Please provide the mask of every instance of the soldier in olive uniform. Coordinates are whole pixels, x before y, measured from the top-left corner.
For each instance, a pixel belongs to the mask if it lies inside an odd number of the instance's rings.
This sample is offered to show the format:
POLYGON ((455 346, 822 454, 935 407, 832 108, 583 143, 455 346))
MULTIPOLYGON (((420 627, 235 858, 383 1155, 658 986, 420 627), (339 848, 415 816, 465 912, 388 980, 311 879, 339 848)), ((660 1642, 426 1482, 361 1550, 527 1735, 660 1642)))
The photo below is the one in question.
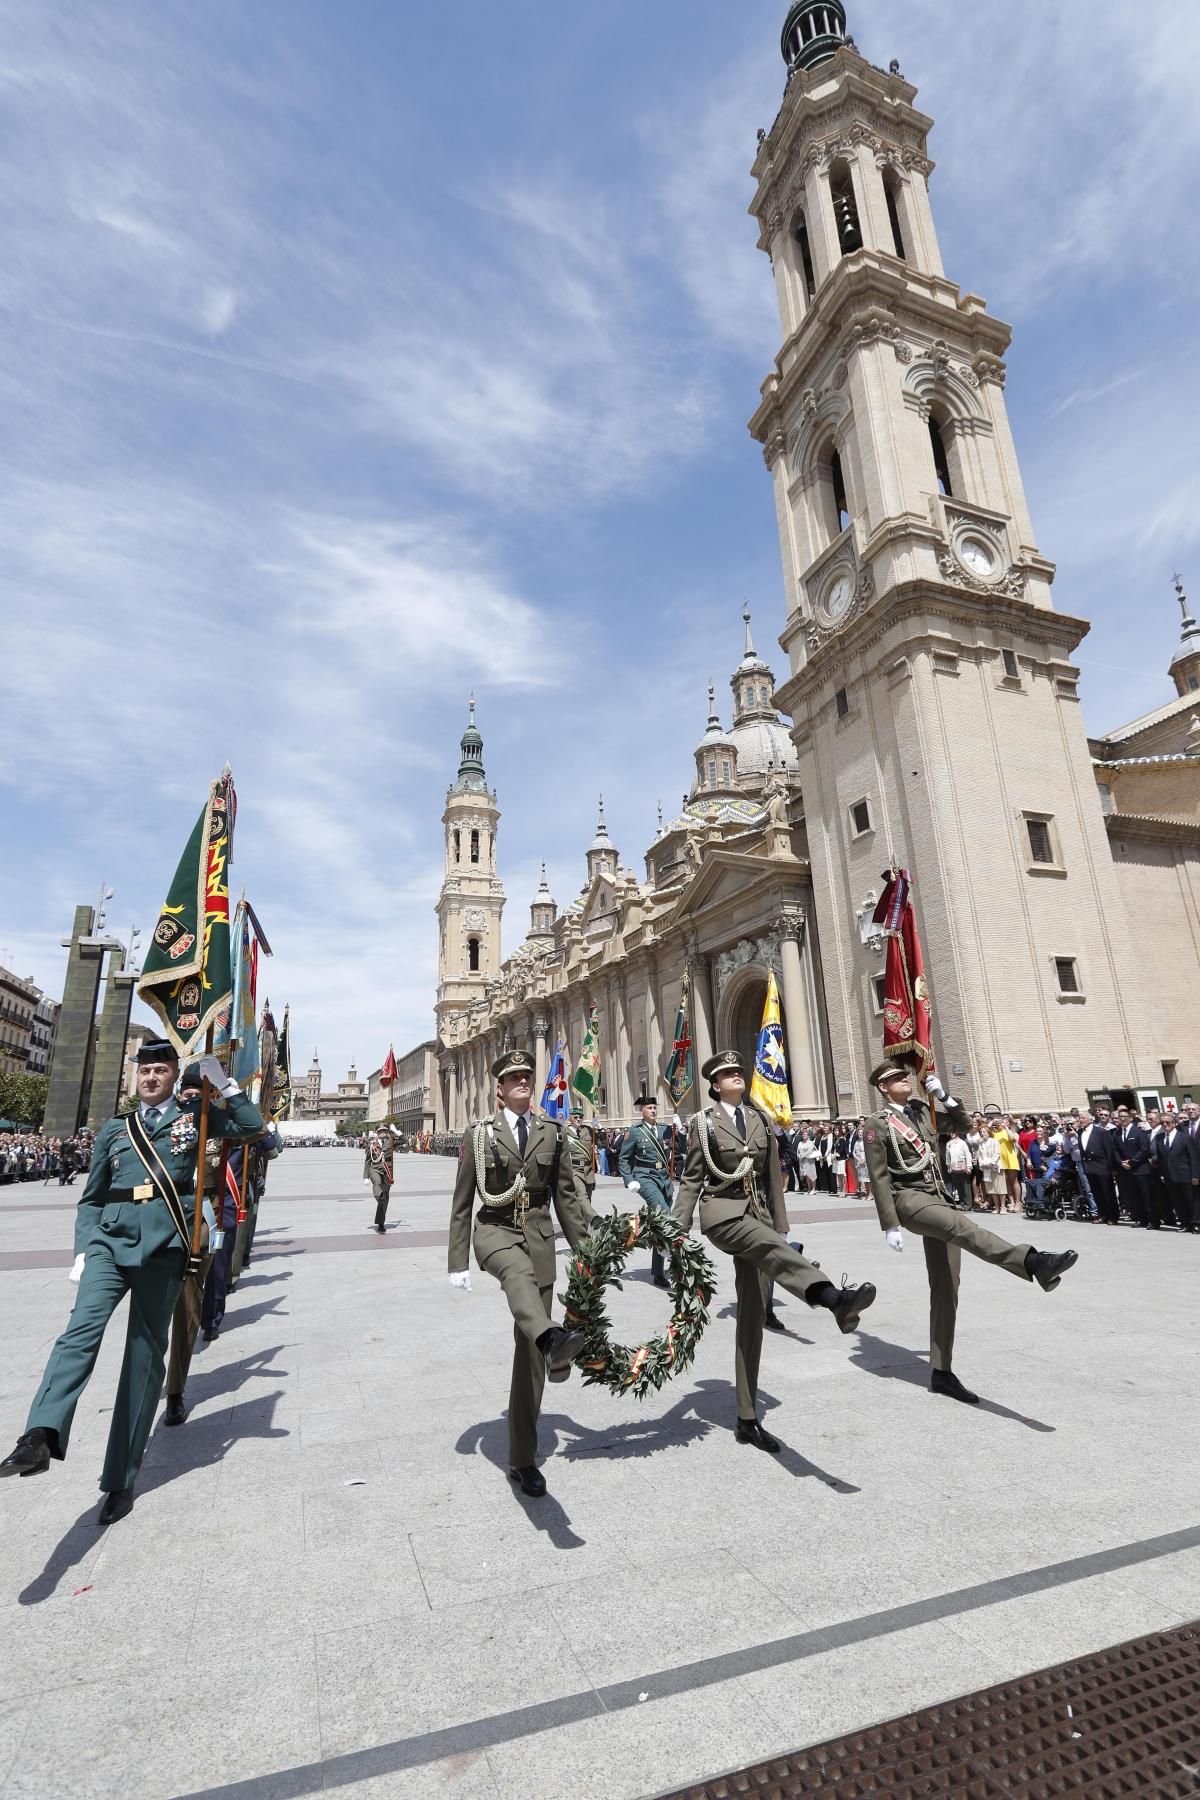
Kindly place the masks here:
POLYGON ((708 1059, 701 1070, 715 1104, 692 1118, 685 1171, 673 1204, 673 1217, 688 1232, 699 1200, 703 1235, 734 1259, 737 1309, 736 1330, 737 1440, 776 1453, 781 1446, 757 1420, 757 1383, 768 1282, 773 1279, 810 1305, 830 1309, 844 1334, 856 1329, 861 1315, 877 1296, 873 1284, 840 1289, 786 1241, 787 1221, 780 1166, 771 1125, 760 1111, 745 1100, 746 1083, 743 1059, 738 1052, 724 1051, 708 1059))
POLYGON ((597 1161, 595 1129, 584 1121, 582 1108, 573 1106, 570 1118, 564 1129, 565 1141, 579 1180, 582 1184, 589 1208, 593 1200, 597 1174, 597 1161))
MULTIPOLYGON (((618 1158, 618 1169, 627 1189, 654 1207, 669 1213, 672 1205, 673 1190, 667 1165, 668 1153, 657 1127, 657 1101, 643 1093, 634 1103, 640 1117, 623 1141, 618 1158)), ((652 1251, 652 1281, 660 1288, 668 1288, 663 1254, 657 1248, 652 1251)))
POLYGON ((572 1249, 586 1237, 596 1221, 558 1125, 530 1112, 534 1059, 523 1050, 503 1053, 491 1066, 499 1091, 495 1114, 467 1131, 452 1201, 448 1253, 449 1280, 453 1286, 470 1290, 468 1266, 472 1215, 478 1198, 473 1240, 476 1263, 501 1283, 514 1320, 514 1352, 508 1412, 509 1474, 527 1495, 538 1497, 546 1492, 546 1482, 536 1466, 538 1420, 546 1374, 553 1382, 565 1381, 584 1344, 583 1334, 554 1325, 550 1316, 557 1273, 551 1199, 572 1249))
MULTIPOLYGON (((144 1043, 138 1054, 138 1115, 110 1119, 97 1134, 88 1181, 77 1205, 74 1271, 80 1285, 69 1324, 53 1348, 24 1433, 0 1467, 0 1476, 37 1474, 66 1455, 75 1408, 95 1364, 106 1324, 127 1291, 131 1295, 125 1352, 100 1485, 107 1495, 98 1518, 104 1526, 126 1515, 133 1505, 133 1487, 162 1387, 170 1321, 190 1256, 191 1205, 197 1152, 197 1120, 172 1097, 179 1061, 169 1042, 144 1043), (146 1148, 145 1157, 135 1146, 135 1133, 146 1148)), ((252 1138, 264 1128, 261 1115, 210 1054, 199 1065, 225 1103, 225 1110, 210 1109, 209 1131, 236 1140, 252 1138)))
POLYGON ((386 1230, 386 1217, 390 1195, 394 1179, 394 1140, 390 1129, 385 1123, 376 1131, 372 1131, 368 1137, 364 1165, 364 1179, 369 1182, 376 1202, 374 1229, 382 1235, 386 1230))
MULTIPOLYGON (((928 1102, 915 1097, 911 1072, 895 1060, 887 1060, 872 1072, 870 1080, 887 1102, 884 1110, 866 1119, 863 1136, 873 1198, 888 1245, 896 1251, 903 1250, 903 1225, 923 1239, 930 1291, 931 1391, 971 1404, 979 1401, 951 1371, 962 1250, 1050 1291, 1059 1285, 1062 1274, 1078 1261, 1077 1252, 1046 1253, 1025 1244, 1015 1244, 987 1230, 952 1204, 938 1158, 936 1131, 928 1102)), ((961 1103, 949 1096, 937 1075, 926 1075, 924 1087, 938 1102, 949 1129, 968 1132, 971 1120, 961 1103)))
MULTIPOLYGON (((200 1267, 186 1273, 173 1311, 165 1385, 166 1404, 163 1424, 174 1428, 185 1422, 188 1415, 183 1396, 202 1315, 204 1290, 215 1252, 216 1213, 213 1203, 220 1204, 216 1192, 221 1153, 215 1132, 206 1149, 206 1170, 200 1267)), ((198 1064, 190 1064, 179 1080, 178 1094, 180 1108, 198 1117, 202 1091, 202 1080, 198 1064)))

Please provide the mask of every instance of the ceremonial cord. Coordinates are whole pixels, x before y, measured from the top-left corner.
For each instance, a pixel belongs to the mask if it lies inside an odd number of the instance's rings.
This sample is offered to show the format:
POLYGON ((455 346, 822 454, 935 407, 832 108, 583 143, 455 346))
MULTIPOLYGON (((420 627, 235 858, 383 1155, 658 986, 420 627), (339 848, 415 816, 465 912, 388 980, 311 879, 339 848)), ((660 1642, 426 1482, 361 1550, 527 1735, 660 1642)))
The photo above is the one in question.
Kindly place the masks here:
POLYGON ((476 1191, 482 1206, 493 1209, 501 1209, 514 1203, 528 1192, 524 1171, 519 1171, 513 1184, 501 1194, 489 1193, 481 1183, 486 1178, 485 1141, 490 1121, 482 1120, 475 1125, 473 1133, 473 1151, 476 1191))
POLYGON ((724 1188, 743 1182, 754 1166, 754 1158, 751 1154, 744 1155, 733 1171, 728 1172, 720 1168, 713 1159, 712 1140, 712 1123, 706 1111, 699 1114, 698 1139, 704 1160, 715 1185, 724 1188))

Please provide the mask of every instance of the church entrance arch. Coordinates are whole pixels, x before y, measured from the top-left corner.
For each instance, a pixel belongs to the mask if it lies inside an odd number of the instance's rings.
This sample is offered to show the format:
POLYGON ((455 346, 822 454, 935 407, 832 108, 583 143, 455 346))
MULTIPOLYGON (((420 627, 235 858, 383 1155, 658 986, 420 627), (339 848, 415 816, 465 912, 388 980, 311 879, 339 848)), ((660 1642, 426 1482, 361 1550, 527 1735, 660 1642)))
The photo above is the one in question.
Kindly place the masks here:
POLYGON ((734 1049, 742 1054, 747 1072, 747 1091, 750 1085, 767 991, 768 969, 754 962, 735 972, 722 992, 719 1006, 715 1049, 734 1049))

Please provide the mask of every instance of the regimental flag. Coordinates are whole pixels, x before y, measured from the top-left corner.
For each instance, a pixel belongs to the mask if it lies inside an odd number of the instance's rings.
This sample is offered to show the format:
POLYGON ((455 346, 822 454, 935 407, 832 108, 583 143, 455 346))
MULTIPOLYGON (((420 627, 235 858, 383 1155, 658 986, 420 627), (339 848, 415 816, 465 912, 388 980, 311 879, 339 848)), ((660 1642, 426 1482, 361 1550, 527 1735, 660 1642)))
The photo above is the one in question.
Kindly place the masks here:
POLYGON ((924 973, 922 951, 911 900, 912 883, 908 870, 894 868, 884 872, 885 889, 873 915, 873 922, 882 926, 887 938, 883 1024, 883 1052, 913 1061, 921 1078, 935 1069, 931 1040, 932 1020, 929 990, 924 973))
POLYGON ((253 913, 243 898, 234 913, 232 937, 233 942, 232 1003, 228 1019, 220 1021, 214 1037, 214 1050, 225 1059, 229 1074, 247 1094, 251 1093, 254 1081, 260 1076, 260 1047, 256 1013, 256 991, 258 940, 251 927, 253 913))
POLYGON ((390 1089, 398 1079, 398 1070, 393 1047, 389 1044, 389 1051, 380 1072, 379 1080, 381 1088, 390 1089))
POLYGON ((757 1045, 750 1094, 751 1101, 780 1125, 790 1125, 792 1121, 792 1106, 788 1087, 786 1063, 778 992, 775 977, 772 971, 768 977, 768 987, 757 1045))
POLYGON ((594 1109, 601 1082, 601 1070, 599 1046, 599 1023, 597 1013, 593 1010, 588 1026, 580 1056, 571 1085, 594 1109))
POLYGON ((570 1099, 565 1064, 563 1040, 558 1040, 541 1100, 541 1108, 545 1116, 559 1122, 566 1120, 570 1114, 570 1099))
POLYGON ((272 1121, 286 1118, 290 1109, 292 1095, 290 1077, 289 1008, 285 1006, 283 1022, 276 1044, 274 1077, 270 1099, 270 1117, 272 1121))
POLYGON ((237 800, 228 766, 210 789, 209 797, 189 839, 151 939, 136 993, 161 1017, 165 1033, 182 1059, 203 1039, 210 1024, 215 1026, 232 1005, 232 981, 228 873, 237 800))
POLYGON ((671 1054, 665 1069, 665 1079, 677 1108, 694 1084, 693 1047, 689 1021, 689 988, 686 976, 681 991, 671 1054))
POLYGON ((277 1030, 268 999, 265 999, 259 1031, 261 1072, 256 1088, 250 1095, 265 1119, 271 1118, 271 1097, 275 1077, 277 1030))

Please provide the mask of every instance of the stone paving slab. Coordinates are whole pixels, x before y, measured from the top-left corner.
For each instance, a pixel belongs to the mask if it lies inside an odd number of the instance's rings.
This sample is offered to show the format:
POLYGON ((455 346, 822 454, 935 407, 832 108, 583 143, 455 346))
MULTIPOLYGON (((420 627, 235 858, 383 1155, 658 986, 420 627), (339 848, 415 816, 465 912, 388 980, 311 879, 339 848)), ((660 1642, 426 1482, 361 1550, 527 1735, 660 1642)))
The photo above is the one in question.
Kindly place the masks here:
MULTIPOLYGON (((119 1312, 79 1409, 69 1460, 41 1478, 0 1484, 0 1796, 348 1795, 583 1796, 637 1800, 1195 1616, 1200 1611, 1199 1442, 1191 1420, 1200 1361, 1195 1322, 1200 1240, 1057 1224, 1039 1228, 1050 1248, 1075 1242, 1082 1262, 1052 1297, 969 1260, 963 1272, 958 1366, 986 1400, 969 1410, 928 1394, 925 1269, 918 1245, 890 1254, 866 1209, 816 1197, 795 1205, 806 1248, 832 1275, 875 1280, 881 1296, 855 1337, 777 1294, 787 1331, 763 1346, 763 1413, 786 1448, 776 1460, 733 1441, 731 1268, 718 1256, 718 1303, 693 1369, 640 1407, 573 1380, 548 1390, 542 1430, 549 1497, 530 1503, 505 1477, 510 1322, 498 1287, 476 1270, 470 1295, 448 1289, 444 1248, 452 1162, 402 1156, 392 1211, 404 1223, 377 1240, 355 1151, 291 1150, 274 1166, 256 1253, 216 1343, 196 1347, 185 1427, 152 1435, 132 1516, 103 1535, 96 1530, 97 1482, 124 1336, 119 1312)), ((72 1211, 58 1190, 0 1189, 0 1442, 18 1434, 51 1344, 69 1314, 72 1211)), ((658 1329, 666 1311, 639 1257, 609 1310, 628 1340, 658 1329)), ((1015 1216, 993 1224, 1016 1242, 1027 1230, 1015 1216)), ((620 1184, 601 1179, 600 1204, 616 1203, 620 1184)))

